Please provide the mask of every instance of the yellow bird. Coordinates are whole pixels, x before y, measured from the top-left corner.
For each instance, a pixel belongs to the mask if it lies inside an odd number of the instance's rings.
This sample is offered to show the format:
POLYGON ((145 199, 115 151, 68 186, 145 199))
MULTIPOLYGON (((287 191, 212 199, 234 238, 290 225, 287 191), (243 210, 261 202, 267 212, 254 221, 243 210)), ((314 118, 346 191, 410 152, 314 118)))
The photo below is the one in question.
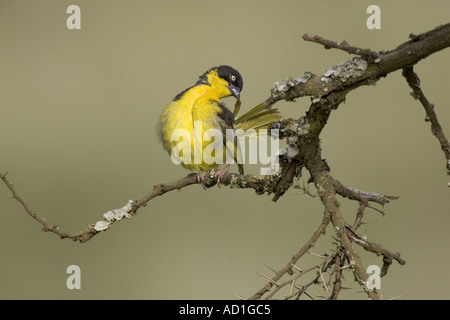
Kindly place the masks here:
MULTIPOLYGON (((223 65, 209 69, 201 75, 196 83, 192 86, 179 93, 163 111, 159 118, 157 126, 157 133, 164 147, 170 154, 174 162, 192 171, 198 172, 198 181, 203 184, 209 170, 215 168, 220 164, 226 163, 225 167, 215 173, 219 184, 229 169, 231 161, 226 156, 230 154, 225 151, 231 149, 230 144, 235 147, 231 151, 234 160, 238 160, 239 145, 237 137, 229 134, 228 130, 240 129, 244 130, 261 128, 281 118, 277 109, 266 110, 263 105, 258 105, 240 117, 235 119, 240 107, 240 94, 243 88, 243 78, 237 70, 227 65, 223 65), (220 99, 230 96, 234 96, 237 100, 234 113, 230 111, 220 99), (204 134, 213 132, 214 138, 205 139, 204 134), (220 136, 214 134, 214 132, 218 132, 220 136), (214 147, 213 152, 205 152, 210 151, 214 147)), ((238 162, 239 174, 244 174, 243 165, 238 162)))

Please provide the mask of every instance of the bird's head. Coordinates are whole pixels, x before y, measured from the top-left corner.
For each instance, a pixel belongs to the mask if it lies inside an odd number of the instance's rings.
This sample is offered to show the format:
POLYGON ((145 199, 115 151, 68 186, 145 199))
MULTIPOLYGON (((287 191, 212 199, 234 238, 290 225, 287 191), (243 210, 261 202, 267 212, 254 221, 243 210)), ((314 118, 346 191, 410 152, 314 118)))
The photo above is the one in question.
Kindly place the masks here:
POLYGON ((239 72, 235 69, 229 66, 225 65, 221 65, 210 69, 200 76, 199 83, 210 85, 212 89, 214 89, 219 99, 233 95, 237 100, 240 100, 240 93, 243 88, 243 79, 239 72))

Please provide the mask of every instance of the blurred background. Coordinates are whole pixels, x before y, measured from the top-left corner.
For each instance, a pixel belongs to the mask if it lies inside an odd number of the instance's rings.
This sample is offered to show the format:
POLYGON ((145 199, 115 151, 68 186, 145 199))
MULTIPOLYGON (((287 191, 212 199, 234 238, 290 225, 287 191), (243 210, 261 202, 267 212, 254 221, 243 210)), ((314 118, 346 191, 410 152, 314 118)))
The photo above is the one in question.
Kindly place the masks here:
MULTIPOLYGON (((198 76, 210 67, 226 63, 239 70, 244 79, 241 110, 246 111, 268 97, 274 81, 302 76, 306 70, 320 75, 333 65, 353 58, 346 53, 303 41, 302 34, 309 33, 375 50, 389 50, 406 41, 410 33, 422 33, 449 21, 450 1, 444 0, 430 3, 422 1, 234 1, 84 1, 0 1, 0 173, 9 172, 8 178, 34 211, 67 232, 78 232, 99 220, 106 211, 124 206, 129 199, 141 199, 156 184, 182 178, 189 172, 172 163, 155 136, 156 118, 176 94, 196 82, 198 76), (368 30, 366 7, 375 3, 381 7, 381 30, 368 30), (81 30, 68 30, 66 8, 74 3, 81 8, 81 30)), ((224 187, 205 190, 196 185, 154 199, 133 218, 119 223, 85 244, 59 239, 55 234, 42 232, 40 224, 29 217, 2 182, 0 188, 0 299, 234 299, 233 294, 249 298, 266 283, 257 274, 273 275, 265 265, 277 270, 284 266, 309 238, 322 219, 323 209, 319 199, 306 196, 298 189, 293 188, 275 204, 268 195, 258 196, 251 190, 235 190, 224 187), (78 265, 81 270, 81 290, 69 290, 66 286, 68 265, 78 265)), ((332 175, 346 185, 366 191, 401 196, 385 206, 386 216, 369 209, 360 232, 370 240, 400 253, 407 263, 400 267, 395 261, 381 282, 383 299, 450 299, 450 251, 450 190, 445 170, 445 160, 437 139, 432 135, 422 105, 410 96, 410 89, 398 70, 371 86, 362 87, 348 94, 346 103, 333 113, 322 135, 323 155, 330 165, 332 175)), ((422 88, 435 108, 445 133, 450 137, 449 82, 449 50, 443 50, 420 62, 415 69, 422 81, 422 88)), ((277 103, 285 117, 301 117, 309 107, 309 97, 290 103, 277 103)), ((341 294, 342 299, 363 299, 367 297, 347 273, 346 289, 341 294)), ((333 231, 329 231, 312 251, 319 254, 330 253, 333 231)), ((344 216, 352 223, 358 204, 340 198, 344 216)), ((359 250, 365 266, 376 264, 382 267, 382 259, 359 250)), ((318 262, 317 257, 309 256, 297 264, 303 269, 318 262)), ((312 295, 324 293, 317 287, 307 291, 312 295)), ((309 178, 306 174, 298 183, 303 184, 309 178)))

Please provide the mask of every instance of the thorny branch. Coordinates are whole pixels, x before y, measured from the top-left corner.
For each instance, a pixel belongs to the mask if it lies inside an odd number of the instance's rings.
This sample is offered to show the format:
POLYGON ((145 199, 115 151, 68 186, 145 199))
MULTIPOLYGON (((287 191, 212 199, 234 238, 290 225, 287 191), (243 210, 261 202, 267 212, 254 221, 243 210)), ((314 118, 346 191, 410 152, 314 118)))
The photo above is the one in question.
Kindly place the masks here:
POLYGON ((327 214, 325 214, 320 224, 306 244, 295 254, 294 254, 289 262, 281 269, 274 274, 276 275, 272 277, 270 282, 267 283, 264 287, 251 297, 248 299, 253 300, 260 299, 263 295, 271 289, 272 285, 278 281, 281 277, 287 273, 291 273, 293 272, 292 268, 303 255, 307 253, 310 248, 313 247, 316 242, 322 234, 325 234, 326 229, 330 221, 330 216, 327 214))
MULTIPOLYGON (((332 111, 337 109, 345 100, 348 93, 360 86, 373 84, 381 78, 394 71, 403 69, 403 74, 413 90, 414 97, 419 99, 425 109, 427 116, 426 120, 431 122, 432 133, 438 138, 447 160, 447 173, 450 173, 450 146, 437 119, 433 107, 424 96, 419 84, 419 78, 413 71, 413 65, 432 54, 450 46, 450 23, 418 35, 410 35, 411 40, 390 51, 374 51, 349 45, 346 41, 336 42, 315 35, 305 34, 302 39, 323 45, 326 49, 335 48, 358 56, 351 60, 335 65, 320 76, 307 72, 303 77, 276 82, 270 96, 263 103, 269 109, 279 100, 292 101, 303 96, 311 96, 312 103, 306 114, 298 119, 285 119, 272 124, 271 129, 281 130, 280 139, 286 139, 288 152, 280 153, 281 172, 277 175, 260 177, 253 175, 242 175, 230 173, 224 177, 222 184, 235 188, 253 188, 257 194, 274 194, 273 202, 279 200, 293 184, 295 178, 301 176, 303 168, 311 174, 309 182, 313 182, 325 209, 322 220, 310 238, 282 269, 278 270, 273 277, 262 276, 268 283, 249 299, 271 299, 284 287, 290 286, 288 298, 313 297, 306 291, 315 284, 319 284, 325 289, 329 299, 337 299, 342 288, 343 274, 344 270, 351 270, 354 278, 371 299, 380 299, 376 290, 368 286, 366 272, 356 248, 355 244, 370 252, 382 257, 383 265, 381 276, 385 275, 394 260, 402 265, 406 263, 397 252, 393 252, 357 233, 357 229, 362 223, 366 209, 370 208, 384 214, 382 209, 372 206, 371 202, 382 206, 398 197, 362 191, 346 186, 331 176, 329 165, 321 158, 320 134, 327 123, 332 111), (331 254, 323 256, 320 262, 309 268, 302 270, 295 265, 325 233, 330 224, 335 232, 335 248, 331 254), (359 203, 353 225, 348 224, 343 217, 336 195, 359 203), (317 273, 316 277, 303 285, 298 284, 300 277, 314 269, 317 273), (325 281, 326 272, 329 272, 329 282, 325 281), (286 275, 291 276, 286 280, 281 279, 286 275)), ((109 211, 103 215, 103 219, 88 227, 83 233, 66 233, 60 230, 56 224, 49 224, 46 219, 38 216, 18 193, 4 174, 0 174, 1 178, 16 199, 30 216, 43 226, 43 230, 52 232, 63 238, 67 238, 83 243, 91 239, 100 232, 107 230, 116 222, 125 217, 130 218, 155 197, 198 183, 196 175, 192 174, 173 182, 158 184, 142 199, 130 202, 122 208, 109 211)), ((213 171, 205 184, 208 189, 217 184, 213 171)))

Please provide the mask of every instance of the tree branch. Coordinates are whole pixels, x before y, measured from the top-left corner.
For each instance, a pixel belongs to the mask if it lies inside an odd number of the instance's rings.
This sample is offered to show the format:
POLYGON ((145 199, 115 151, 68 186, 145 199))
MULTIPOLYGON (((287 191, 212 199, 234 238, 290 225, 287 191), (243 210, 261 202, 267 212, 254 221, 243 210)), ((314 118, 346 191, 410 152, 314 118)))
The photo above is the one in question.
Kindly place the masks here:
POLYGON ((309 41, 317 43, 324 45, 325 49, 333 48, 342 50, 347 52, 350 54, 360 55, 367 58, 371 58, 374 60, 380 58, 380 53, 373 51, 369 49, 363 49, 349 45, 346 41, 338 42, 332 41, 321 37, 317 35, 313 35, 306 33, 302 37, 305 41, 309 41))
MULTIPOLYGON (((100 220, 93 224, 89 224, 87 230, 76 233, 67 233, 60 230, 58 224, 49 224, 46 218, 38 216, 18 193, 14 188, 12 183, 6 177, 7 173, 3 174, 0 173, 0 177, 12 193, 14 199, 18 201, 29 215, 43 226, 42 230, 45 232, 51 232, 57 234, 62 239, 66 238, 84 243, 90 240, 99 233, 107 230, 116 222, 126 218, 130 218, 137 214, 138 209, 146 206, 149 201, 168 192, 181 189, 194 184, 198 184, 197 174, 193 173, 181 179, 172 182, 155 185, 151 191, 145 196, 139 200, 134 201, 130 200, 123 208, 110 210, 103 215, 103 220, 100 220)), ((223 177, 222 184, 234 188, 249 188, 254 189, 257 194, 272 193, 276 192, 276 186, 277 176, 268 176, 260 177, 253 175, 243 175, 232 173, 228 173, 223 177)), ((210 188, 217 184, 217 177, 214 176, 214 172, 212 172, 205 180, 205 187, 210 188)))
POLYGON ((372 243, 363 237, 356 233, 354 229, 348 226, 347 227, 347 233, 350 238, 356 243, 363 247, 367 251, 374 253, 378 256, 381 255, 383 256, 383 262, 388 264, 386 268, 385 266, 380 274, 381 278, 387 274, 387 268, 391 264, 394 259, 401 265, 405 265, 406 261, 400 257, 400 253, 397 252, 395 253, 385 248, 379 244, 372 243))
MULTIPOLYGON (((266 300, 269 300, 273 298, 273 297, 280 289, 289 284, 295 283, 298 279, 307 273, 311 271, 317 269, 321 270, 320 269, 326 262, 333 258, 337 255, 339 251, 335 250, 332 254, 325 257, 318 263, 306 269, 300 271, 300 272, 289 279, 279 284, 277 284, 275 290, 272 291, 266 298, 266 300)), ((316 279, 314 279, 314 282, 317 282, 318 279, 320 275, 320 273, 316 279)))
POLYGON ((450 144, 446 137, 438 120, 436 114, 434 110, 434 104, 431 104, 425 96, 421 88, 420 83, 420 79, 414 71, 412 66, 408 66, 403 69, 403 75, 406 79, 409 85, 413 91, 411 95, 416 99, 420 101, 424 108, 426 113, 425 121, 431 122, 431 132, 438 140, 444 153, 446 160, 446 166, 447 174, 450 175, 450 144))
POLYGON ((328 95, 329 93, 346 89, 353 89, 362 85, 374 84, 379 79, 385 76, 389 73, 415 64, 421 60, 434 53, 450 46, 450 23, 439 26, 432 30, 413 37, 413 39, 398 46, 397 48, 390 51, 375 53, 367 49, 361 49, 348 45, 345 41, 340 43, 330 41, 318 36, 305 35, 306 40, 316 42, 324 45, 329 48, 336 48, 344 50, 350 53, 355 53, 358 49, 363 58, 357 57, 350 61, 338 64, 327 70, 325 74, 320 77, 308 72, 302 78, 284 80, 277 82, 274 89, 271 92, 271 96, 264 101, 264 105, 269 108, 275 103, 280 100, 291 101, 304 96, 309 96, 317 98, 328 95), (373 59, 373 55, 377 55, 376 60, 364 58, 368 55, 373 59))
POLYGON ((275 273, 275 274, 265 286, 252 296, 248 300, 255 300, 259 299, 267 292, 272 288, 273 284, 277 282, 281 277, 287 273, 292 273, 292 268, 303 255, 308 252, 309 249, 314 246, 314 245, 321 235, 324 234, 327 227, 330 221, 330 216, 326 212, 320 224, 311 237, 307 242, 297 253, 293 255, 291 259, 282 269, 275 273))
MULTIPOLYGON (((366 249, 377 254, 384 253, 384 261, 383 272, 387 273, 387 266, 396 255, 390 254, 373 244, 365 242, 346 231, 346 223, 339 209, 339 205, 335 196, 337 194, 352 200, 357 200, 360 204, 354 225, 355 229, 360 226, 365 208, 369 207, 368 202, 375 202, 382 205, 399 197, 365 192, 352 188, 344 186, 329 174, 329 167, 321 158, 319 135, 326 124, 332 110, 336 109, 344 101, 347 93, 362 85, 372 84, 389 73, 414 64, 431 54, 450 46, 450 24, 446 24, 418 36, 411 36, 412 40, 402 44, 392 51, 382 52, 377 52, 348 45, 345 41, 339 43, 325 39, 319 36, 304 35, 304 39, 322 44, 328 49, 333 48, 340 49, 352 54, 362 55, 352 60, 338 64, 327 70, 325 74, 319 77, 307 71, 304 77, 276 82, 270 96, 262 103, 268 108, 278 101, 282 100, 291 101, 303 96, 313 96, 313 102, 305 117, 296 120, 288 119, 274 124, 271 128, 281 129, 284 138, 289 139, 295 143, 287 143, 294 146, 298 151, 297 156, 283 165, 280 181, 285 181, 281 189, 276 194, 274 202, 287 190, 286 185, 290 185, 294 173, 300 171, 303 166, 307 167, 315 184, 326 210, 330 215, 332 223, 338 236, 338 240, 345 249, 355 274, 355 278, 371 299, 380 299, 376 291, 369 290, 366 285, 367 275, 360 259, 352 245, 353 240, 366 249)), ((401 264, 406 262, 398 257, 397 261, 401 264)), ((370 207, 378 211, 385 213, 378 209, 370 207)), ((270 283, 265 287, 271 287, 270 283)))

